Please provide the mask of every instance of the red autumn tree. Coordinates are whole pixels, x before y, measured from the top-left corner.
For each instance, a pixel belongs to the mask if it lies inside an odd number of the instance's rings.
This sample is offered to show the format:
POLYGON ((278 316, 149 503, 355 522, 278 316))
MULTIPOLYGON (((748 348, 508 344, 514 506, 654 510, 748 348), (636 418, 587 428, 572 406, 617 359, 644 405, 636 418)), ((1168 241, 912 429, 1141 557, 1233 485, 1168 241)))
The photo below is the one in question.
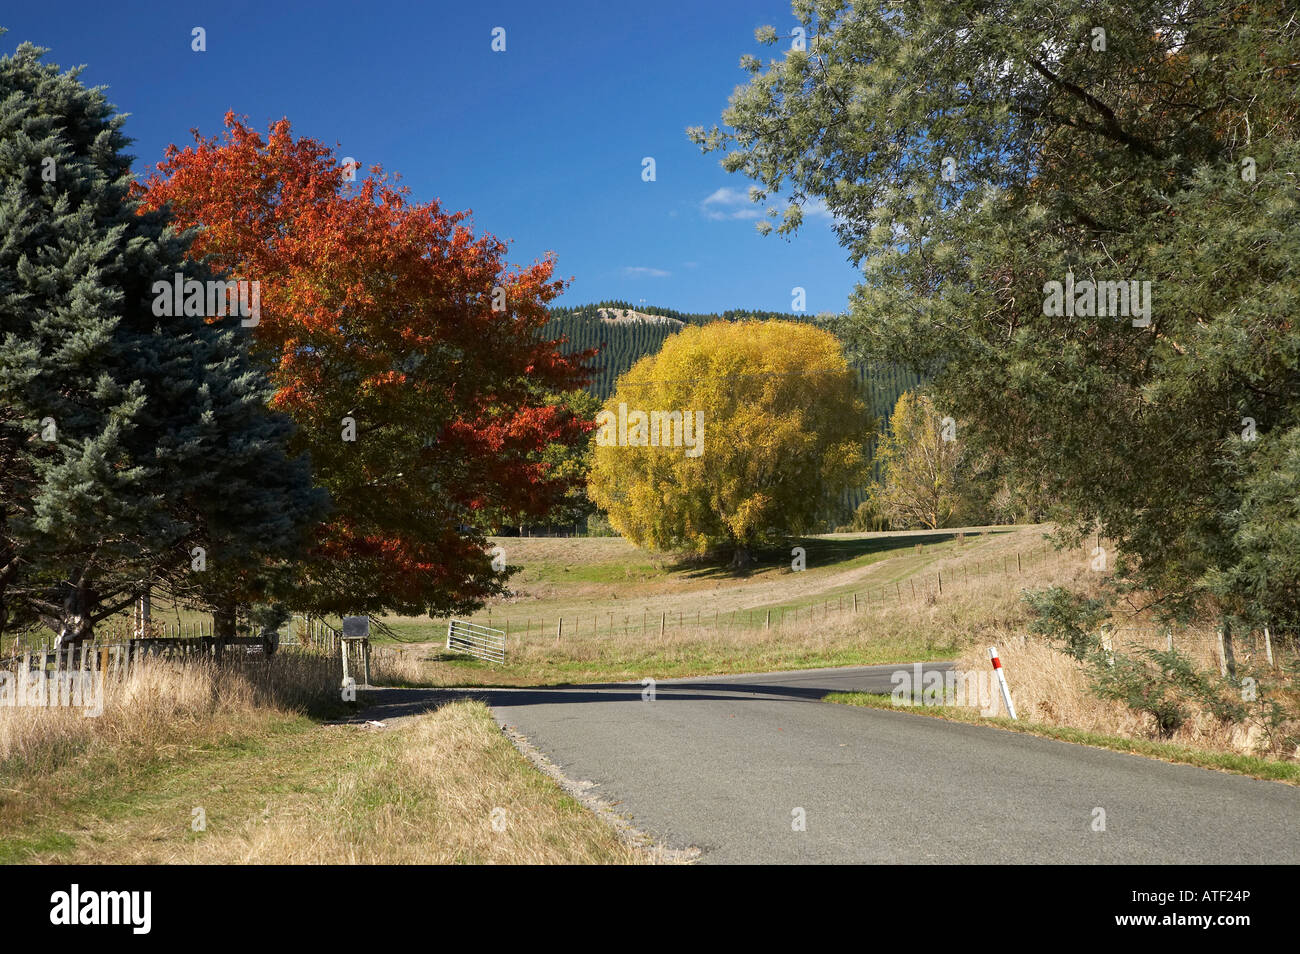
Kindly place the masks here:
POLYGON ((309 452, 315 475, 332 496, 333 512, 303 560, 299 606, 321 612, 453 613, 466 611, 504 589, 505 574, 493 571, 485 540, 472 514, 487 506, 541 516, 568 488, 539 456, 547 444, 576 442, 589 426, 547 397, 584 384, 583 356, 567 358, 540 333, 550 303, 564 288, 553 276, 554 257, 515 270, 505 263, 506 246, 491 235, 473 235, 465 212, 445 214, 436 201, 418 205, 376 166, 363 178, 339 163, 332 149, 308 138, 293 139, 287 119, 271 124, 267 140, 229 113, 224 134, 179 150, 174 144, 139 190, 145 210, 169 206, 179 227, 200 227, 190 253, 237 277, 261 282, 260 321, 250 329, 252 346, 265 361, 277 388, 273 403, 297 421, 299 447, 309 452))

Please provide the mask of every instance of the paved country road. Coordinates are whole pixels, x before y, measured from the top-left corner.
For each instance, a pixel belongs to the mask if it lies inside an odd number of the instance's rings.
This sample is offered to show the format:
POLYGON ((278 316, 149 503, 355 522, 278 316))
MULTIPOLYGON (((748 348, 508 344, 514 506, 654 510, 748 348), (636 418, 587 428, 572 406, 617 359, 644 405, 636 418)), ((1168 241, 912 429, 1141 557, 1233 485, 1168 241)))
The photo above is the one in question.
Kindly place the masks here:
POLYGON ((487 700, 498 721, 524 736, 573 780, 584 782, 634 825, 671 848, 698 847, 702 863, 1295 863, 1300 861, 1300 788, 1005 731, 909 714, 819 702, 828 691, 890 691, 894 665, 659 681, 653 701, 643 701, 640 683, 531 689, 381 690, 363 717, 380 719, 414 713, 453 695, 487 700), (1092 830, 1098 808, 1105 811, 1105 831, 1092 830), (806 831, 793 830, 798 808, 806 819, 806 831))

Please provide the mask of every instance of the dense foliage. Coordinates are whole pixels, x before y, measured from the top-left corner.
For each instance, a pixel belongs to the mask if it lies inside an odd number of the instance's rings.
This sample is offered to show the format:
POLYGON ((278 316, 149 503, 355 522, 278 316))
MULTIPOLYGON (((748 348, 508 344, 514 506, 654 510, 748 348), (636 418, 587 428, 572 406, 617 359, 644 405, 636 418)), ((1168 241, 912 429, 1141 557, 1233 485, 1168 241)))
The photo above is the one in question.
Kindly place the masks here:
POLYGON ((122 120, 99 92, 40 60, 43 52, 27 43, 0 60, 0 356, 0 631, 42 622, 66 642, 92 637, 95 625, 152 587, 214 609, 267 596, 308 523, 320 516, 324 496, 313 489, 305 460, 287 450, 293 429, 285 415, 268 410, 269 381, 247 355, 247 332, 236 318, 205 316, 202 309, 159 314, 154 284, 220 278, 209 267, 187 260, 188 239, 173 228, 166 213, 139 209, 129 196, 131 177, 122 120))
MULTIPOLYGON (((822 318, 804 319, 796 315, 757 311, 731 310, 720 313, 682 313, 656 306, 631 304, 620 301, 608 301, 571 308, 552 308, 550 320, 540 332, 547 338, 564 338, 563 352, 570 354, 596 352, 588 392, 603 401, 612 395, 616 380, 643 357, 656 354, 666 341, 685 326, 722 321, 759 320, 806 321, 822 323, 822 318), (682 323, 631 320, 603 321, 601 309, 633 310, 641 313, 673 319, 682 323)), ((923 381, 922 376, 899 365, 872 361, 859 361, 852 365, 861 392, 873 417, 880 423, 880 431, 872 434, 868 446, 869 457, 886 425, 896 401, 903 392, 917 388, 923 381)), ((846 490, 831 524, 841 523, 866 500, 870 489, 864 485, 846 490)), ((878 466, 873 458, 871 474, 879 478, 878 466)))
POLYGON ((331 149, 309 138, 294 138, 287 120, 274 122, 266 139, 230 114, 224 138, 202 139, 182 150, 173 146, 143 189, 145 209, 167 208, 185 227, 200 227, 191 254, 262 282, 262 318, 251 331, 256 353, 270 367, 275 404, 299 423, 296 446, 309 453, 318 480, 331 492, 333 514, 301 561, 298 601, 316 611, 430 613, 436 615, 468 609, 504 590, 505 572, 493 569, 477 512, 544 513, 570 490, 575 478, 558 476, 546 448, 582 441, 585 424, 553 396, 584 384, 581 362, 558 354, 554 343, 537 333, 548 320, 547 305, 562 290, 552 258, 518 270, 506 266, 506 245, 490 235, 474 235, 464 221, 468 213, 446 213, 434 202, 414 204, 376 168, 353 183, 331 149))
POLYGON ((735 566, 747 565, 753 547, 812 530, 838 505, 843 491, 862 482, 866 469, 865 445, 875 426, 836 337, 807 323, 743 321, 692 326, 669 339, 656 355, 645 357, 621 378, 597 422, 597 446, 588 489, 594 502, 608 513, 612 525, 637 545, 702 553, 721 546, 731 550, 735 566), (684 429, 671 442, 653 416, 671 412, 684 429), (637 433, 637 415, 651 415, 648 429, 637 433))
POLYGON ((724 166, 758 180, 760 196, 794 196, 776 230, 796 229, 802 201, 821 199, 865 278, 851 303, 848 331, 862 354, 931 375, 933 393, 963 422, 973 452, 993 455, 1062 504, 1057 515, 1077 534, 1098 527, 1126 554, 1118 575, 1170 614, 1216 613, 1255 625, 1300 626, 1297 440, 1300 432, 1300 337, 1292 311, 1300 291, 1300 200, 1295 185, 1300 172, 1300 21, 1284 0, 1043 4, 1034 0, 799 0, 794 9, 809 43, 766 64, 746 56, 750 78, 723 115, 728 128, 692 131, 704 148, 725 150, 724 166), (1138 298, 1101 313, 1091 298, 1099 282, 1121 282, 1138 298), (1063 311, 1062 287, 1075 291, 1063 311))

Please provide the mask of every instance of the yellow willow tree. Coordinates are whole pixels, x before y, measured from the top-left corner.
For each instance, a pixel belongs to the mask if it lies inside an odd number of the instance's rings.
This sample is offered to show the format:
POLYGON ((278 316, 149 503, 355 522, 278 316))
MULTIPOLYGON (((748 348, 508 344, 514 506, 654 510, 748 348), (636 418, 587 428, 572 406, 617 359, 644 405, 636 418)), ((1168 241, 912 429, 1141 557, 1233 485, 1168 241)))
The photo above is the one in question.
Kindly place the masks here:
POLYGON ((876 455, 881 465, 882 480, 871 496, 876 509, 888 516, 896 527, 937 529, 944 526, 962 504, 959 471, 961 452, 955 438, 955 423, 949 420, 946 435, 945 422, 928 396, 906 392, 899 397, 890 420, 889 434, 880 442, 876 455))
POLYGON ((731 549, 733 567, 748 566, 753 547, 810 531, 836 505, 842 492, 865 479, 867 442, 875 427, 837 337, 810 324, 781 321, 738 321, 688 327, 624 373, 597 419, 596 448, 588 488, 592 501, 608 512, 612 526, 638 546, 701 554, 724 547, 731 549))

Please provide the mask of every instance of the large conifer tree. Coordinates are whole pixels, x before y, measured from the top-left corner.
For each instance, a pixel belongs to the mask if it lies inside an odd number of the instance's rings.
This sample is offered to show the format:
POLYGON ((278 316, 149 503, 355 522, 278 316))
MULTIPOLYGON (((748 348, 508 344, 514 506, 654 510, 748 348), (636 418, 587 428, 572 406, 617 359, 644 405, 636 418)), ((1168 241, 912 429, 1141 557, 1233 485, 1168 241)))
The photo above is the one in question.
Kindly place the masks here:
POLYGON ((122 121, 100 92, 41 60, 44 51, 26 43, 0 61, 0 468, 0 628, 42 621, 65 639, 86 639, 96 623, 130 603, 147 584, 217 605, 258 596, 266 565, 291 553, 296 531, 323 506, 304 462, 286 456, 289 422, 266 411, 267 379, 246 359, 238 317, 211 321, 200 315, 155 317, 153 283, 180 274, 203 281, 215 276, 184 259, 190 240, 170 227, 165 211, 139 215, 128 195, 131 178, 122 121))

